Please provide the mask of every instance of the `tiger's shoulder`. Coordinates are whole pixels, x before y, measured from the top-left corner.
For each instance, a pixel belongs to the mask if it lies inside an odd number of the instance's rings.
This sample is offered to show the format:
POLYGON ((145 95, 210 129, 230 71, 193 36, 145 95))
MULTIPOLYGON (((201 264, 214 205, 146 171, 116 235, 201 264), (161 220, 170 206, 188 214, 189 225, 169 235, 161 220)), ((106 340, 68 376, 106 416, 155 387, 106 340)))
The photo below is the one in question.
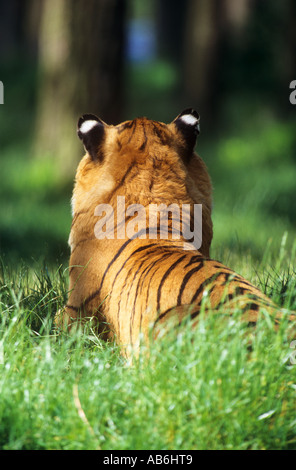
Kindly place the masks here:
MULTIPOLYGON (((115 126, 108 125, 94 115, 83 115, 78 122, 78 135, 82 140, 87 153, 78 166, 72 200, 72 209, 73 215, 88 211, 91 215, 99 203, 111 204, 114 208, 117 196, 124 196, 126 204, 140 204, 144 206, 151 204, 165 204, 170 205, 173 201, 180 205, 186 203, 191 205, 202 204, 202 245, 198 248, 205 256, 209 256, 213 233, 211 213, 212 213, 212 183, 206 164, 195 151, 196 140, 199 133, 199 115, 193 109, 187 109, 180 114, 169 124, 151 120, 144 117, 126 121, 115 126)), ((74 232, 80 225, 78 220, 74 232)), ((81 218, 85 227, 85 217, 81 218)))

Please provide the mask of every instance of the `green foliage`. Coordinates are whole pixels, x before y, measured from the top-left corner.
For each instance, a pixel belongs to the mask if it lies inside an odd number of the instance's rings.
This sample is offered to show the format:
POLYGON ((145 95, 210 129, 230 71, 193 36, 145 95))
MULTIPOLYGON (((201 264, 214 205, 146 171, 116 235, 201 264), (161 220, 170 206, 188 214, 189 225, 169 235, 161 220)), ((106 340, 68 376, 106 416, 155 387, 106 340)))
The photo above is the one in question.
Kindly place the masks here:
POLYGON ((228 248, 237 253, 245 254, 250 253, 253 259, 262 259, 266 246, 273 251, 276 257, 283 236, 287 231, 288 235, 286 243, 291 248, 295 239, 295 181, 296 177, 295 156, 295 121, 282 122, 272 118, 259 120, 259 116, 241 130, 223 133, 223 137, 216 137, 213 141, 201 135, 197 148, 198 152, 207 163, 214 184, 214 206, 213 210, 214 230, 214 238, 213 253, 228 248))
POLYGON ((43 259, 55 261, 59 259, 64 259, 68 256, 67 237, 71 223, 70 202, 71 189, 61 184, 58 175, 54 173, 50 161, 41 159, 37 160, 30 158, 28 146, 21 148, 17 146, 12 146, 2 154, 1 168, 2 182, 0 189, 0 215, 1 223, 0 234, 1 252, 2 256, 7 256, 11 263, 15 261, 19 263, 21 259, 43 259))
MULTIPOLYGON (((194 333, 185 328, 176 338, 166 338, 130 364, 121 357, 115 344, 104 344, 88 324, 83 331, 67 334, 56 331, 53 324, 54 313, 66 302, 68 281, 67 259, 68 255, 67 240, 71 223, 70 206, 71 187, 61 182, 48 159, 32 160, 31 148, 35 122, 38 84, 36 63, 19 57, 2 67, 0 78, 5 85, 5 105, 0 107, 0 124, 1 132, 0 239, 3 262, 0 272, 0 449, 296 449, 295 393, 296 383, 296 366, 291 363, 292 350, 285 325, 276 334, 264 317, 251 338, 236 318, 228 322, 213 316, 202 320, 194 333)), ((222 58, 220 77, 211 77, 210 85, 219 88, 215 105, 216 131, 203 126, 207 116, 201 116, 201 129, 197 149, 209 167, 214 186, 214 237, 212 255, 240 273, 257 285, 280 305, 296 310, 295 229, 295 155, 296 145, 295 120, 286 120, 276 114, 276 109, 284 110, 283 91, 288 109, 287 66, 278 66, 288 56, 286 37, 281 30, 288 30, 288 2, 272 2, 271 6, 257 4, 258 11, 246 31, 245 44, 232 40, 222 58)), ((183 66, 178 69, 169 62, 157 59, 153 64, 127 64, 125 85, 126 119, 142 115, 169 123, 183 108, 196 104, 184 102, 184 91, 181 85, 183 66)), ((134 7, 136 16, 150 16, 156 3, 137 0, 134 7)))
POLYGON ((170 62, 163 60, 157 60, 153 62, 145 64, 131 64, 126 71, 127 76, 126 80, 125 97, 127 105, 126 114, 126 119, 130 119, 144 115, 148 118, 165 122, 171 122, 182 110, 182 104, 178 104, 177 94, 178 80, 178 73, 176 69, 170 62), (150 99, 153 95, 153 100, 150 99))
POLYGON ((1 158, 3 157, 2 152, 17 143, 21 147, 31 141, 34 130, 34 121, 36 101, 36 64, 27 59, 17 57, 5 62, 1 61, 1 80, 4 84, 4 105, 0 105, 0 118, 1 138, 0 142, 1 158), (7 110, 9 106, 9 113, 7 110))

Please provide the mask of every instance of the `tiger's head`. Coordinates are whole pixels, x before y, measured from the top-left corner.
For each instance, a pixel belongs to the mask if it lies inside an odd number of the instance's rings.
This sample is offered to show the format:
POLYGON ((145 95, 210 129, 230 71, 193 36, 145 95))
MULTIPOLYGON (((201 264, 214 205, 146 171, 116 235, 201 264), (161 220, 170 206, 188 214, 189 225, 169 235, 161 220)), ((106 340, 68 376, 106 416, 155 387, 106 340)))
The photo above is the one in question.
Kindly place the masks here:
POLYGON ((170 123, 166 124, 145 118, 138 118, 115 126, 107 124, 93 114, 85 114, 79 119, 77 132, 87 152, 80 162, 77 170, 72 202, 73 215, 81 211, 92 210, 98 204, 107 203, 112 205, 116 196, 125 196, 127 204, 141 204, 145 206, 151 203, 202 204, 203 216, 203 242, 201 250, 208 257, 212 234, 211 208, 212 204, 212 189, 211 182, 206 166, 202 160, 194 151, 196 140, 200 130, 198 113, 192 109, 186 109, 170 123))

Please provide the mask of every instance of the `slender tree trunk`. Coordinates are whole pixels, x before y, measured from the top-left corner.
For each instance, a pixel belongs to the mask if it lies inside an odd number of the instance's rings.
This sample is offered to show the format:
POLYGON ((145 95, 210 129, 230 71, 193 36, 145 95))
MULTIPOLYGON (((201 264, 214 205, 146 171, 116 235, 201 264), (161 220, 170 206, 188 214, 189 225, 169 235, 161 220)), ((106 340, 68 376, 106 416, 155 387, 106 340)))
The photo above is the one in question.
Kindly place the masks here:
POLYGON ((184 84, 188 101, 199 110, 200 113, 209 116, 210 110, 210 103, 212 106, 213 96, 213 88, 215 72, 215 67, 217 63, 217 54, 219 33, 218 22, 219 21, 217 8, 219 8, 217 0, 191 0, 188 7, 185 40, 184 84))
POLYGON ((252 0, 189 0, 186 25, 184 59, 184 79, 185 91, 188 101, 199 110, 202 116, 206 116, 209 124, 215 125, 215 121, 218 116, 220 106, 222 78, 221 74, 227 66, 223 61, 225 56, 225 47, 230 38, 234 43, 240 41, 252 4, 252 0))
POLYGON ((39 59, 40 85, 39 89, 35 145, 34 152, 37 156, 51 158, 64 176, 73 173, 82 150, 76 134, 76 125, 79 116, 84 113, 96 113, 104 120, 112 123, 120 121, 122 101, 121 90, 122 78, 125 0, 43 0, 43 5, 40 24, 39 59))
POLYGON ((158 52, 162 58, 163 57, 178 65, 181 64, 183 52, 183 43, 186 14, 188 4, 188 0, 160 0, 155 3, 156 7, 157 34, 158 40, 158 52))
POLYGON ((28 7, 28 0, 0 0, 0 60, 9 60, 17 58, 20 54, 26 53, 24 41, 23 18, 28 7))
POLYGON ((287 50, 287 62, 288 64, 285 71, 286 75, 285 80, 289 82, 296 79, 296 63, 295 59, 296 41, 296 27, 295 23, 296 15, 296 7, 295 0, 289 0, 288 7, 288 13, 289 17, 287 31, 287 37, 285 46, 287 50))

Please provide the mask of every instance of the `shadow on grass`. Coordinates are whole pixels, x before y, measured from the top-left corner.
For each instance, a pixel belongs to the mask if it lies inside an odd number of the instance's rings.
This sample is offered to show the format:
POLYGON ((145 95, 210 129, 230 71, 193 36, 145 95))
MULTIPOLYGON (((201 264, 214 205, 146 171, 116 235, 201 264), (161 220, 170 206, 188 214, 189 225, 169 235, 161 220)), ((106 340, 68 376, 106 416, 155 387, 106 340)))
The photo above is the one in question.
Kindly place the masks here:
POLYGON ((70 254, 66 239, 54 233, 49 234, 45 227, 40 226, 40 229, 28 229, 23 232, 19 232, 11 228, 6 228, 0 232, 0 247, 1 255, 3 258, 9 265, 23 261, 28 261, 37 260, 35 261, 45 260, 50 263, 56 263, 58 259, 61 262, 67 262, 70 254))

